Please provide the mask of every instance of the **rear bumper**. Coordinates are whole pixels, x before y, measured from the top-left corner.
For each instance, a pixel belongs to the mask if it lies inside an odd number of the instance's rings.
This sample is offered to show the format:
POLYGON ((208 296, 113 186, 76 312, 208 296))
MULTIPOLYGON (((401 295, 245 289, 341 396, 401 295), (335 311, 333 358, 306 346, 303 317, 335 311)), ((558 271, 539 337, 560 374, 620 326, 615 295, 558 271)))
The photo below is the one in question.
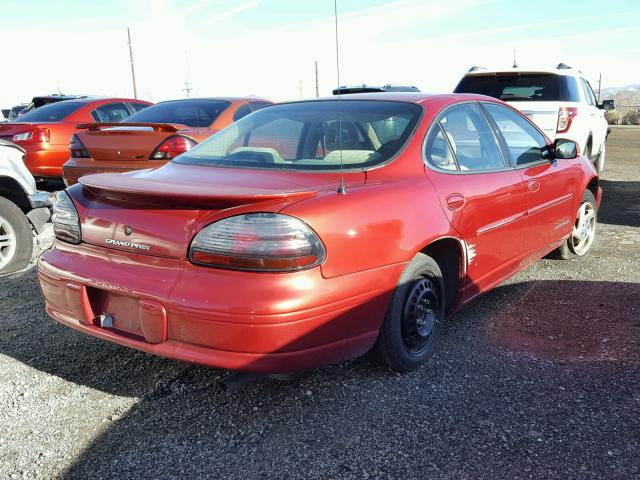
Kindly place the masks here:
POLYGON ((34 177, 39 178, 60 178, 62 175, 62 165, 68 157, 68 145, 60 145, 43 142, 44 143, 26 143, 19 145, 26 150, 25 159, 25 165, 34 177))
POLYGON ((267 373, 296 371, 338 362, 364 354, 374 344, 395 284, 404 266, 400 264, 330 279, 323 278, 319 268, 288 274, 261 274, 197 267, 185 261, 118 252, 84 245, 73 248, 60 244, 42 256, 38 264, 38 277, 46 302, 47 313, 59 322, 93 336, 158 355, 199 364, 235 370, 267 373), (102 328, 97 317, 108 313, 114 317, 114 328, 102 328))

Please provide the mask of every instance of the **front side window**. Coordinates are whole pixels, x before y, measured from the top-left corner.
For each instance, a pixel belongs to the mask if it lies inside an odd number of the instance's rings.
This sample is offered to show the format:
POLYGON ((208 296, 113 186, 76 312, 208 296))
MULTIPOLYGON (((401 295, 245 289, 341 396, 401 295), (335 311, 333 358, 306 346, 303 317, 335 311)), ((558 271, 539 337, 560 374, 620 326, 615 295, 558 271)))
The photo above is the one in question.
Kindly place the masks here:
POLYGON ((422 109, 419 105, 405 102, 356 100, 327 100, 278 104, 258 111, 241 119, 175 159, 175 163, 247 168, 263 168, 289 170, 337 170, 342 163, 344 168, 365 168, 379 164, 393 157, 408 141, 420 117, 422 109))
POLYGON ((545 137, 527 120, 509 108, 501 105, 485 103, 484 107, 497 126, 504 139, 511 158, 512 163, 517 166, 537 162, 542 160, 542 150, 546 145, 545 137))
POLYGON ((90 112, 95 122, 120 122, 126 119, 130 114, 125 104, 120 102, 103 105, 90 112))
POLYGON ((35 109, 25 114, 19 116, 19 122, 51 122, 60 121, 79 109, 85 104, 83 102, 65 101, 61 101, 63 102, 51 103, 35 109))
POLYGON ((479 108, 476 104, 466 103, 449 108, 439 119, 439 123, 445 134, 461 171, 487 171, 500 169, 504 167, 501 153, 495 136, 479 108))

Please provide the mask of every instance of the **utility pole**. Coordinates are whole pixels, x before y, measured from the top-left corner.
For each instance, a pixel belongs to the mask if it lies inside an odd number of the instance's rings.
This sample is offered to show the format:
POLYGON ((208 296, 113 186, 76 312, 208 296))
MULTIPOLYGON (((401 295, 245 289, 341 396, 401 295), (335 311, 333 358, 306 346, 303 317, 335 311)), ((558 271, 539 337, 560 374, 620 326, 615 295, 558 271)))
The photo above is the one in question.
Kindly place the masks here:
POLYGON ((302 99, 302 80, 299 80, 299 87, 298 85, 299 93, 299 98, 302 99))
POLYGON ((191 89, 188 79, 184 84, 185 86, 186 87, 181 90, 186 92, 186 95, 188 99, 190 96, 190 92, 192 91, 192 87, 191 89))
POLYGON ((136 99, 138 98, 137 94, 137 90, 135 76, 134 65, 131 40, 130 31, 129 27, 127 27, 128 41, 129 50, 130 56, 131 71, 133 84, 134 96, 135 100, 136 99))
POLYGON ((315 64, 315 81, 316 97, 319 97, 319 91, 318 72, 318 62, 316 59, 315 64))
POLYGON ((598 85, 598 94, 597 103, 600 104, 601 100, 600 101, 601 95, 601 85, 602 75, 600 72, 599 76, 598 85))

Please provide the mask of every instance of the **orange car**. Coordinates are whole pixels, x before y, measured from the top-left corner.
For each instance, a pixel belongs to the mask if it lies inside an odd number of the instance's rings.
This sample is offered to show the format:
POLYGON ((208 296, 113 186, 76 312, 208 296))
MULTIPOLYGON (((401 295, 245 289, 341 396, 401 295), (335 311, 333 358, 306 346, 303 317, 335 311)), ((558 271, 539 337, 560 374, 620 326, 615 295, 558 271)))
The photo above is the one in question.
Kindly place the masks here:
POLYGON ((122 120, 152 104, 142 100, 119 98, 106 98, 86 97, 47 104, 35 109, 19 117, 17 122, 0 124, 0 138, 14 143, 26 150, 25 164, 36 180, 62 177, 62 166, 68 158, 69 142, 79 123, 114 121, 122 120))
POLYGON ((253 98, 221 98, 186 99, 161 102, 129 117, 126 122, 105 122, 77 126, 83 130, 73 135, 69 146, 71 159, 63 165, 63 177, 66 185, 70 186, 76 183, 80 177, 88 174, 120 172, 158 167, 188 150, 211 135, 250 113, 271 104, 270 101, 253 98))

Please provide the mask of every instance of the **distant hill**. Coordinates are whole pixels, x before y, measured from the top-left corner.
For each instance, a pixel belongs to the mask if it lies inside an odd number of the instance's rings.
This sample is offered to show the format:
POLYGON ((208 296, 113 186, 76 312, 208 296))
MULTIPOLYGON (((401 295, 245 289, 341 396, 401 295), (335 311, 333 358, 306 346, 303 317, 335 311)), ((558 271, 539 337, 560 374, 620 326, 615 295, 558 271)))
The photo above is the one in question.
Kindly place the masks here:
POLYGON ((601 96, 601 100, 612 99, 615 101, 616 109, 605 113, 605 116, 609 124, 638 125, 640 122, 640 84, 635 84, 619 87, 610 87, 602 89, 601 96))
POLYGON ((601 99, 611 99, 615 100, 616 104, 625 105, 640 105, 640 84, 634 84, 620 87, 611 87, 603 88, 601 94, 601 99))

